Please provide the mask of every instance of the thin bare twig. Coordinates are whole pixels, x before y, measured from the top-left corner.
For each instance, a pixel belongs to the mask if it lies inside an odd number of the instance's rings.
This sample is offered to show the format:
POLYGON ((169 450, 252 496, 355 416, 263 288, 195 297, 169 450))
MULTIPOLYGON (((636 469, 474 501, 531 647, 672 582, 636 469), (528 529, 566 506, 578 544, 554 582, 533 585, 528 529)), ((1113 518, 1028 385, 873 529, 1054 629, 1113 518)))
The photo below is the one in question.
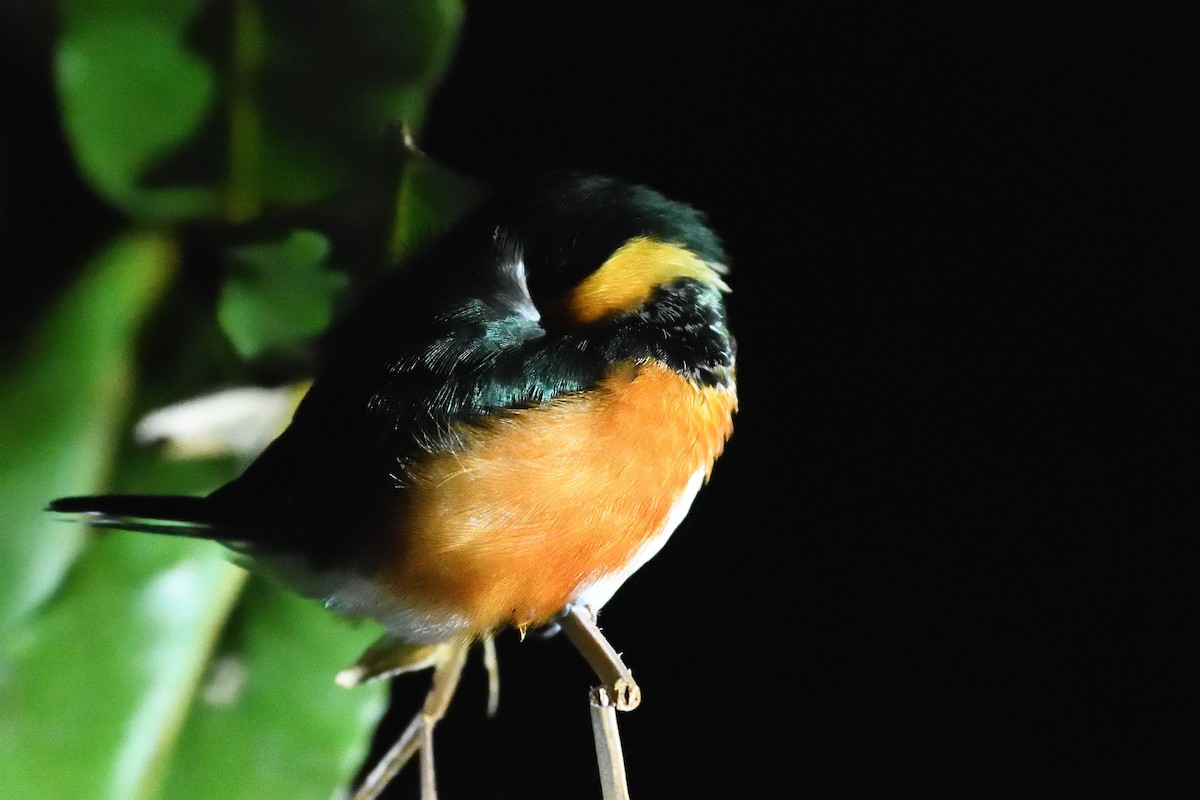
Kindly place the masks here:
POLYGON ((616 711, 604 687, 595 687, 590 694, 590 710, 603 800, 630 800, 622 749, 617 724, 616 711))

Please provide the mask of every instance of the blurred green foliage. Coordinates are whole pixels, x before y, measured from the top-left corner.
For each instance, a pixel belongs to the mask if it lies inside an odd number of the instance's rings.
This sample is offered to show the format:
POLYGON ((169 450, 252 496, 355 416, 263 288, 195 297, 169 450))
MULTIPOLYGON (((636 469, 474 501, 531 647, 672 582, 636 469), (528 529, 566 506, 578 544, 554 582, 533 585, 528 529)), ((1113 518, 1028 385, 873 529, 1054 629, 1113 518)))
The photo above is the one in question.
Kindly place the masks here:
POLYGON ((169 236, 133 233, 114 242, 88 265, 73 289, 31 338, 20 361, 8 369, 0 399, 0 449, 5 454, 0 469, 0 580, 0 631, 17 623, 53 593, 82 544, 82 533, 59 524, 42 511, 46 501, 58 495, 93 493, 104 488, 112 471, 114 453, 132 390, 133 348, 139 327, 155 300, 161 297, 177 257, 169 236))
POLYGON ((427 100, 452 51, 461 13, 458 0, 352 0, 336 3, 296 3, 289 0, 61 0, 53 65, 63 126, 83 178, 127 219, 127 230, 78 267, 74 283, 16 354, 0 367, 0 605, 0 773, 4 798, 329 798, 341 792, 359 768, 386 702, 383 685, 344 690, 332 681, 379 632, 373 624, 352 623, 247 574, 211 543, 117 532, 90 533, 42 511, 53 497, 111 490, 204 493, 232 477, 244 462, 232 457, 182 463, 127 443, 135 416, 167 398, 179 400, 244 379, 254 359, 295 355, 327 325, 348 279, 383 268, 413 240, 442 227, 472 199, 470 186, 405 147, 402 132, 418 131, 427 100), (219 276, 217 293, 196 292, 190 275, 219 276))
POLYGON ((332 310, 329 300, 344 284, 345 275, 329 268, 330 243, 327 238, 314 231, 295 230, 279 241, 245 246, 234 251, 229 274, 223 286, 219 306, 219 317, 222 327, 241 356, 253 358, 319 333, 329 324, 332 310))

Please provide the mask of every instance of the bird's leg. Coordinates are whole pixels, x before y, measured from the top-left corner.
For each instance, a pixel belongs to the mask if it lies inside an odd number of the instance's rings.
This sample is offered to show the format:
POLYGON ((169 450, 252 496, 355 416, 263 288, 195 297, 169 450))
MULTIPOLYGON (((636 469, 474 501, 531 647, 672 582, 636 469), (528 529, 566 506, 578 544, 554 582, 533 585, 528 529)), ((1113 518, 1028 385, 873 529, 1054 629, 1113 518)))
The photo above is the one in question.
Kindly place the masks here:
POLYGON ((374 800, 417 751, 421 749, 421 800, 436 800, 432 737, 434 726, 444 716, 456 689, 470 646, 470 640, 462 640, 447 646, 446 655, 436 663, 430 691, 422 708, 412 720, 396 743, 374 768, 353 795, 353 800, 374 800))
POLYGON ((641 700, 640 688, 634 680, 631 672, 597 626, 595 615, 589 606, 571 606, 560 623, 568 638, 600 679, 602 687, 607 691, 611 706, 620 711, 631 711, 639 705, 641 700))
POLYGON ((587 606, 571 606, 561 624, 569 639, 587 661, 601 681, 601 685, 593 688, 589 695, 592 726, 603 796, 603 800, 630 800, 622 751, 616 719, 616 710, 629 711, 638 706, 641 698, 640 690, 629 669, 598 628, 594 613, 587 606))
POLYGON ((433 732, 435 724, 444 717, 460 679, 470 645, 469 641, 464 641, 450 656, 449 660, 435 669, 432 686, 421 713, 423 733, 421 771, 421 800, 436 800, 435 778, 433 756, 433 732))
POLYGON ((376 765, 368 776, 353 794, 352 800, 375 800, 403 767, 420 746, 423 733, 423 714, 418 713, 409 724, 402 735, 393 746, 376 765))
POLYGON ((499 673, 498 662, 494 639, 490 634, 483 639, 483 659, 488 678, 488 700, 487 713, 489 717, 495 717, 498 710, 499 696, 499 673))

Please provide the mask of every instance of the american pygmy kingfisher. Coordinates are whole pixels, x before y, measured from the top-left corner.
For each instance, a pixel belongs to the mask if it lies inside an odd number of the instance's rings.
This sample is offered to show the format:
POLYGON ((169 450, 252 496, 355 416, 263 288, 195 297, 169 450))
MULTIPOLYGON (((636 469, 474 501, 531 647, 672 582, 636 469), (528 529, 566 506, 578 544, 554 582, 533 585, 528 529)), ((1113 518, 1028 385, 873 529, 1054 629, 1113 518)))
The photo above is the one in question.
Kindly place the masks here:
MULTIPOLYGON (((495 196, 358 298, 324 338, 316 377, 285 431, 236 479, 205 497, 103 496, 56 499, 51 511, 87 514, 92 525, 216 539, 295 589, 346 615, 378 619, 389 636, 339 679, 346 683, 421 666, 436 667, 430 701, 409 728, 406 757, 422 747, 449 700, 468 646, 508 627, 563 626, 602 678, 600 705, 636 706, 636 684, 595 626, 594 615, 634 571, 657 553, 684 516, 730 435, 737 403, 734 379, 735 348, 725 320, 725 253, 697 211, 647 188, 604 177, 557 173, 495 196)), ((432 762, 421 761, 425 796, 433 794, 432 762)), ((378 774, 358 796, 371 797, 387 779, 378 774)))

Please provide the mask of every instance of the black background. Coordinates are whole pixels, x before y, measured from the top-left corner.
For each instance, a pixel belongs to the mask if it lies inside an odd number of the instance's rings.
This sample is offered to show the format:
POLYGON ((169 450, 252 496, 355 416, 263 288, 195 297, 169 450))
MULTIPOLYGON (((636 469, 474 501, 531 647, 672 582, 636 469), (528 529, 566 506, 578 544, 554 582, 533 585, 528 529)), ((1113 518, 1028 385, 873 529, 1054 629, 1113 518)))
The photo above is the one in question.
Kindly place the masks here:
MULTIPOLYGON (((670 545, 618 592, 602 623, 641 681, 645 704, 621 721, 634 797, 1020 797, 1183 796, 1196 753, 1175 727, 1195 728, 1190 682, 1176 682, 1197 634, 1187 609, 1194 570, 1175 547, 1193 532, 1170 515, 1179 498, 1161 477, 1183 463, 1182 435, 1193 432, 1173 379, 1195 363, 1172 361, 1165 346, 1183 335, 1162 271, 1194 270, 1197 209, 1195 100, 1196 12, 1038 4, 857 5, 528 2, 472 4, 455 63, 433 107, 422 144, 438 160, 491 183, 519 179, 549 167, 587 168, 643 182, 705 210, 732 254, 731 323, 739 341, 740 416, 725 456, 670 545)), ((474 661, 436 744, 443 797, 598 797, 585 697, 591 676, 563 639, 521 641, 501 638, 502 697, 499 718, 485 719, 483 672, 474 661)), ((3 253, 65 260, 111 220, 81 186, 62 197, 5 192, 3 253), (74 239, 34 232, 47 218, 83 231, 74 239)), ((72 181, 62 144, 38 142, 35 123, 8 126, 3 180, 28 190, 57 169, 60 186, 72 181), (42 152, 36 167, 12 153, 42 152)), ((424 682, 410 678, 395 688, 395 709, 377 742, 380 753, 419 704, 424 682)), ((33 121, 54 119, 40 76, 6 84, 33 121)), ((54 290, 53 279, 20 295, 3 324, 11 331, 54 290)), ((415 796, 415 770, 389 796, 415 796)), ((4 66, 24 70, 23 54, 10 51, 4 66)))

